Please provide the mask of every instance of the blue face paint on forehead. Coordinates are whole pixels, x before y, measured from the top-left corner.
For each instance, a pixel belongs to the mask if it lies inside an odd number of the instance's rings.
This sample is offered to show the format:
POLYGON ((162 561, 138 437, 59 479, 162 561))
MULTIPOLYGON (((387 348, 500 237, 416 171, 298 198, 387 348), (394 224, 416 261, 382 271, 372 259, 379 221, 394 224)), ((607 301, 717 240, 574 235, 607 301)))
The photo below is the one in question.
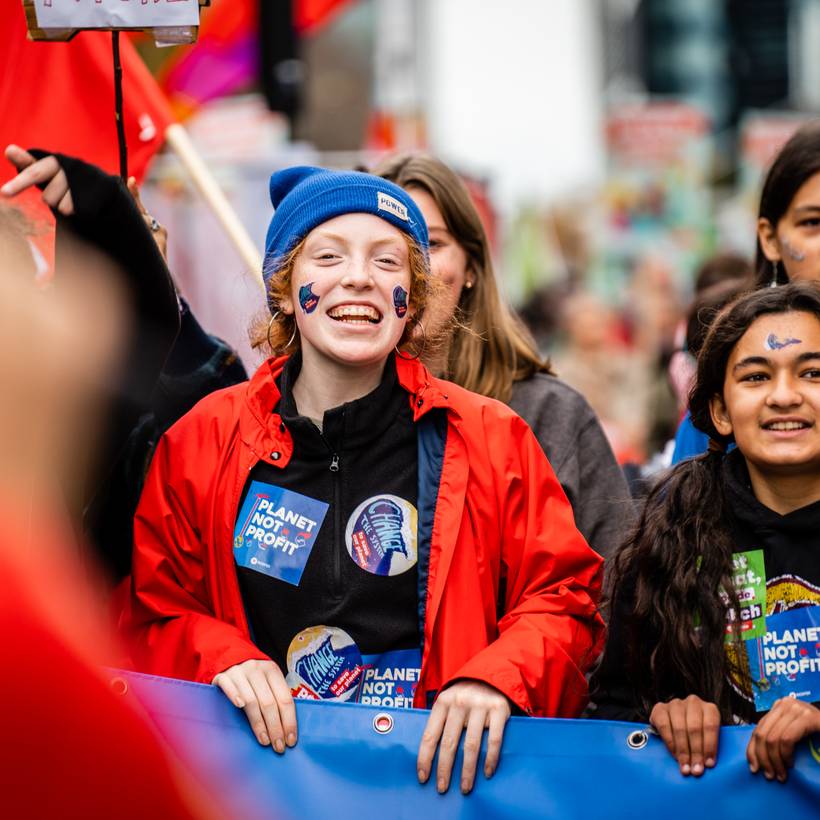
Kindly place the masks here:
POLYGON ((304 313, 309 314, 315 310, 319 301, 319 296, 313 293, 312 289, 313 281, 299 288, 299 303, 304 313))
POLYGON ((768 335, 765 341, 765 347, 769 350, 778 350, 790 345, 799 344, 803 341, 795 338, 787 337, 780 341, 774 333, 768 335))
POLYGON ((398 318, 402 318, 406 315, 408 308, 407 299, 408 293, 401 286, 397 285, 393 291, 393 303, 396 314, 398 318))

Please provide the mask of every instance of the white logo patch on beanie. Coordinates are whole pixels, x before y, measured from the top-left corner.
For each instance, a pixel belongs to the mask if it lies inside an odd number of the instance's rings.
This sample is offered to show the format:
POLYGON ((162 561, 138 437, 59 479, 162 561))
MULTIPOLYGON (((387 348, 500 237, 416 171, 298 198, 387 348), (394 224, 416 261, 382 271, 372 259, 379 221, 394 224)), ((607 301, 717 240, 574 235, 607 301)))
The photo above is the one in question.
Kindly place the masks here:
POLYGON ((384 192, 378 192, 378 202, 377 206, 378 210, 384 210, 409 223, 410 220, 407 212, 407 208, 399 201, 395 198, 384 192))

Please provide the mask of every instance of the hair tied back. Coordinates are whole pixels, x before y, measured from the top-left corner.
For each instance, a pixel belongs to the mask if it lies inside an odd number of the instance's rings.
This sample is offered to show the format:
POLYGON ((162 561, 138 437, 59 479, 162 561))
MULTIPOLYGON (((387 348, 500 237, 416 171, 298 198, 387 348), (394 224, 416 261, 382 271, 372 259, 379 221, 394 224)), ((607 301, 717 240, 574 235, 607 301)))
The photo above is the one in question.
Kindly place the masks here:
POLYGON ((708 452, 723 455, 726 453, 726 445, 710 437, 708 441, 708 452))

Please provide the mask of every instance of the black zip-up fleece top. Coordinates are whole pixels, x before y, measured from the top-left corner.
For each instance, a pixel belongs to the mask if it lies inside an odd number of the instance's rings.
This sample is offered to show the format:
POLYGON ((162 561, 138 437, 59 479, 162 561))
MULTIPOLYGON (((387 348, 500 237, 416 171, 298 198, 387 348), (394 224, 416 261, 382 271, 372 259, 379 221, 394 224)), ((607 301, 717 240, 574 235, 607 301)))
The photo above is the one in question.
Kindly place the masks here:
MULTIPOLYGON (((722 472, 730 516, 729 525, 738 553, 762 549, 766 576, 766 616, 809 606, 820 606, 820 500, 782 516, 762 504, 753 493, 745 461, 740 451, 734 450, 725 456, 722 472)), ((593 716, 601 719, 644 721, 649 720, 629 682, 627 667, 627 632, 623 625, 630 611, 634 594, 634 579, 627 577, 613 608, 606 650, 601 665, 592 678, 592 696, 597 708, 593 716)), ((742 694, 734 685, 733 713, 745 721, 755 720, 755 710, 750 698, 742 694)), ((681 689, 664 693, 664 700, 690 695, 681 689)), ((657 642, 657 636, 644 631, 646 642, 657 642)))
MULTIPOLYGON (((363 655, 379 654, 396 649, 419 649, 416 530, 417 484, 417 437, 407 393, 399 386, 394 360, 388 358, 381 384, 367 396, 325 412, 321 432, 309 418, 298 415, 291 390, 301 368, 301 356, 291 356, 278 381, 282 398, 277 409, 294 442, 293 456, 285 470, 260 462, 251 472, 243 494, 240 512, 253 482, 281 487, 329 505, 316 535, 298 586, 248 567, 237 566, 241 592, 255 643, 288 674, 295 662, 288 663, 288 650, 295 636, 307 628, 324 626, 344 630, 363 655), (403 520, 404 538, 396 527, 403 520)), ((344 651, 333 638, 337 654, 344 651)))

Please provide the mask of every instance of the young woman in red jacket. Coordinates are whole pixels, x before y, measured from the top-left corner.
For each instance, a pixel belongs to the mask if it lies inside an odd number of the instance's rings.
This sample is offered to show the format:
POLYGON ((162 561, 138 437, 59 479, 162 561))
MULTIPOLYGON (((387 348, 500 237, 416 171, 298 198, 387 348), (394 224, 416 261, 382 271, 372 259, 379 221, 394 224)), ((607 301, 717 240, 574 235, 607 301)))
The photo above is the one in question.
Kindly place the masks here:
POLYGON ((215 684, 246 714, 259 741, 281 753, 298 739, 293 698, 348 700, 385 706, 433 707, 418 755, 418 778, 427 781, 438 746, 437 788, 447 790, 459 739, 465 735, 461 790, 472 789, 483 731, 490 730, 484 772, 490 777, 497 766, 504 726, 513 709, 532 715, 577 716, 587 700, 584 672, 597 655, 603 627, 597 609, 601 561, 574 527, 571 509, 540 447, 525 423, 504 406, 432 377, 416 358, 417 326, 430 292, 427 228, 412 198, 390 182, 366 174, 301 167, 274 173, 269 186, 275 212, 267 235, 264 273, 271 316, 255 339, 280 357, 266 360, 249 382, 208 396, 164 436, 155 455, 136 517, 132 601, 125 619, 142 669, 215 684))

